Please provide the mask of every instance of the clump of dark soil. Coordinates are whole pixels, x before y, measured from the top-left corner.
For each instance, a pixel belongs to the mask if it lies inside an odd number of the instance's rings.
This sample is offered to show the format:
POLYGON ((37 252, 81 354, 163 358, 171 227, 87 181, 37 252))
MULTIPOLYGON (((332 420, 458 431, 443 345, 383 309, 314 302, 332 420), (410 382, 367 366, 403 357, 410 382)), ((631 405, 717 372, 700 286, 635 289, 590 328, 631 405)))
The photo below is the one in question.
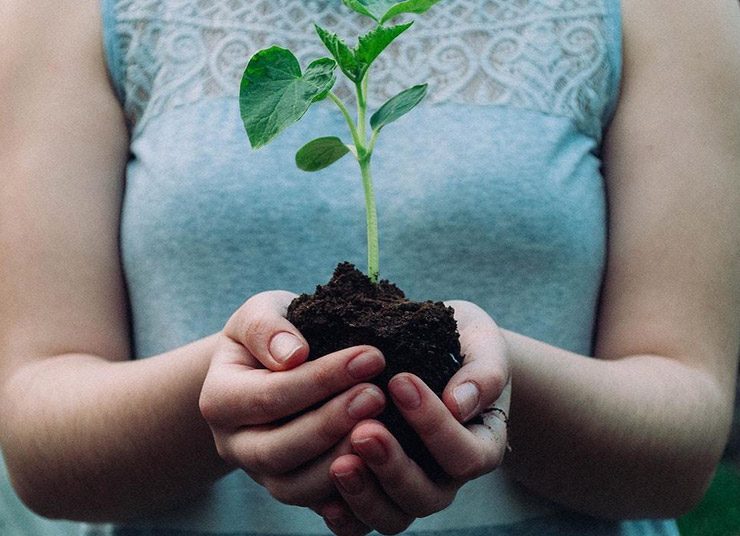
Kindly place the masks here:
MULTIPOLYGON (((375 284, 351 264, 341 262, 327 285, 318 286, 312 295, 302 294, 291 303, 288 310, 288 318, 302 333, 310 345, 310 360, 347 347, 364 344, 375 346, 384 354, 387 368, 373 382, 387 393, 387 382, 399 372, 409 372, 418 376, 440 397, 448 381, 460 367, 462 362, 458 332, 453 309, 440 302, 411 302, 399 288, 385 280, 375 284)), ((413 459, 434 479, 443 473, 419 438, 402 417, 388 395, 386 408, 379 418, 397 438, 407 454, 413 459)))

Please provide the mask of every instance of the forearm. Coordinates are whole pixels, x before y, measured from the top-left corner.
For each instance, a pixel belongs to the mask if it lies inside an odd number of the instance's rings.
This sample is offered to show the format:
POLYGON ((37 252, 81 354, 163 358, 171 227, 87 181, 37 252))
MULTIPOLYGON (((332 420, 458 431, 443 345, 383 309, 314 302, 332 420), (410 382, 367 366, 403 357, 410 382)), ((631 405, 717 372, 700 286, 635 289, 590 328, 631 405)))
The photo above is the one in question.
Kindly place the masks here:
POLYGON ((574 509, 594 515, 608 517, 672 517, 688 509, 701 497, 724 446, 731 413, 729 398, 720 385, 708 375, 666 357, 652 356, 632 356, 612 361, 592 359, 566 352, 510 332, 505 332, 513 365, 513 392, 510 435, 511 449, 506 462, 516 478, 538 493, 574 509))
POLYGON ((110 362, 94 356, 71 354, 31 362, 17 370, 5 383, 2 394, 3 412, 2 445, 14 485, 23 499, 42 515, 86 520, 107 520, 124 518, 167 506, 196 494, 228 470, 215 451, 211 434, 198 409, 198 399, 215 341, 213 336, 164 354, 139 361, 110 362))

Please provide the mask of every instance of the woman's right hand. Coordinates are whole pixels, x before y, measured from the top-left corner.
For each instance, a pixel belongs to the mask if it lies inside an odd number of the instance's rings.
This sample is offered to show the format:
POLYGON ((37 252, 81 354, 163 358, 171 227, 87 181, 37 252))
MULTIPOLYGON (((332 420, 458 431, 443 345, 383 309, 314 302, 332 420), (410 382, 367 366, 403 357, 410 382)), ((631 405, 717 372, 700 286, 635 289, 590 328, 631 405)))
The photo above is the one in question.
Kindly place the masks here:
POLYGON ((325 502, 327 498, 336 495, 336 489, 329 476, 329 467, 337 457, 350 453, 349 433, 359 421, 379 415, 385 404, 384 395, 378 387, 366 382, 383 370, 385 362, 380 352, 371 346, 351 347, 306 363, 308 344, 297 329, 285 317, 288 305, 295 295, 284 291, 270 291, 255 295, 234 313, 221 333, 200 395, 200 410, 211 428, 219 455, 229 463, 244 470, 282 503, 311 507, 325 502))

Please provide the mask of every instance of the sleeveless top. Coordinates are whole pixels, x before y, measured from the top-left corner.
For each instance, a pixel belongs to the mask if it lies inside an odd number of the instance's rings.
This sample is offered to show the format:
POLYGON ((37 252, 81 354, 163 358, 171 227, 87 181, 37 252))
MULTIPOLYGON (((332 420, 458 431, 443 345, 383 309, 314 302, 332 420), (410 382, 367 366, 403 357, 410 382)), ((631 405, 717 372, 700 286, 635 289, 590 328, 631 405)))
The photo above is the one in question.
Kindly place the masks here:
MULTIPOLYGON (((411 299, 465 299, 477 303, 504 327, 587 356, 591 353, 595 314, 605 264, 607 212, 599 155, 601 141, 618 96, 621 62, 621 20, 618 0, 444 0, 423 15, 382 56, 370 72, 370 107, 376 107, 406 87, 428 81, 430 93, 420 106, 381 132, 373 161, 380 230, 381 276, 398 284, 411 299)), ((121 254, 130 297, 135 358, 158 354, 220 330, 233 311, 253 294, 270 288, 307 292, 328 279, 336 263, 345 259, 365 268, 364 200, 356 163, 349 157, 311 176, 294 168, 294 152, 312 138, 335 135, 348 139, 342 117, 327 99, 313 106, 302 120, 258 152, 250 149, 238 109, 239 79, 251 54, 273 44, 292 49, 303 65, 327 54, 312 28, 314 22, 348 39, 369 29, 367 23, 337 0, 101 0, 109 75, 124 108, 131 136, 121 227, 121 254)), ((414 523, 406 533, 429 535, 678 535, 674 521, 602 521, 570 512, 528 492, 499 470, 465 485, 449 509, 414 523)), ((176 511, 118 526, 83 526, 87 534, 144 535, 274 535, 329 534, 321 519, 308 509, 282 505, 239 470, 218 481, 208 495, 176 511)), ((347 97, 350 86, 339 80, 334 92, 347 97)))

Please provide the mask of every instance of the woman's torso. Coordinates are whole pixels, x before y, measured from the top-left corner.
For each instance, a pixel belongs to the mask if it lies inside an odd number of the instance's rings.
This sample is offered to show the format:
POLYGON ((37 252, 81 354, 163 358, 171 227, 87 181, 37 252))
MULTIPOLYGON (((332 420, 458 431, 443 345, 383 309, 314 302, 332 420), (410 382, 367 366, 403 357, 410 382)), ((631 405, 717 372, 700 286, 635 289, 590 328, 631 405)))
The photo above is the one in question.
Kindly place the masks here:
MULTIPOLYGON (((613 0, 448 0, 421 16, 372 71, 375 106, 406 87, 429 81, 429 98, 409 115, 384 129, 377 146, 374 167, 380 220, 381 276, 395 281, 413 299, 467 299, 480 304, 502 326, 588 356, 606 249, 606 203, 598 156, 601 136, 617 98, 620 66, 619 4, 613 0)), ((302 63, 326 54, 311 27, 313 21, 348 38, 364 30, 339 0, 103 0, 104 30, 111 78, 120 96, 133 135, 121 227, 121 253, 130 297, 136 358, 148 357, 215 332, 249 295, 275 287, 302 293, 327 280, 336 262, 347 259, 363 267, 365 240, 363 196, 357 171, 349 157, 316 175, 299 172, 292 163, 295 151, 308 140, 325 135, 345 135, 343 121, 328 101, 317 104, 298 125, 258 152, 250 149, 240 121, 237 98, 239 78, 251 53, 274 43, 294 49, 302 63)), ((499 471, 466 485, 450 509, 414 524, 412 530, 451 534, 673 534, 672 524, 600 522, 565 512, 525 491, 499 471)), ((236 472, 219 481, 209 496, 179 511, 108 530, 118 534, 326 534, 322 520, 308 510, 280 505, 244 474, 236 472)))

